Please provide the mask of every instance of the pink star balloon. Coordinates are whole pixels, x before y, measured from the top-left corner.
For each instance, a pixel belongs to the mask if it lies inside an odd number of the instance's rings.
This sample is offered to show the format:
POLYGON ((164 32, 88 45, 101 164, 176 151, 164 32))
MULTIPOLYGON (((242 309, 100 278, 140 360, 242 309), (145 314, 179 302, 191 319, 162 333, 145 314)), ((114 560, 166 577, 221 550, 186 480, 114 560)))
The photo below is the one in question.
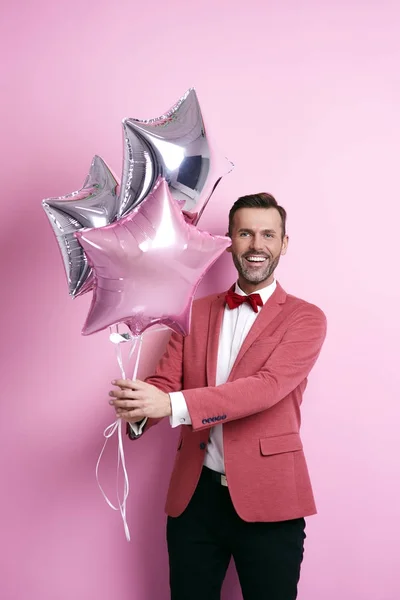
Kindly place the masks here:
POLYGON ((75 234, 83 248, 95 275, 95 281, 92 303, 82 333, 86 336, 118 323, 126 323, 134 335, 139 335, 154 324, 164 324, 180 334, 185 335, 189 332, 192 302, 198 285, 207 271, 232 241, 226 237, 212 235, 198 229, 186 221, 177 203, 172 197, 165 179, 159 178, 150 194, 125 217, 107 226, 80 231, 75 234))

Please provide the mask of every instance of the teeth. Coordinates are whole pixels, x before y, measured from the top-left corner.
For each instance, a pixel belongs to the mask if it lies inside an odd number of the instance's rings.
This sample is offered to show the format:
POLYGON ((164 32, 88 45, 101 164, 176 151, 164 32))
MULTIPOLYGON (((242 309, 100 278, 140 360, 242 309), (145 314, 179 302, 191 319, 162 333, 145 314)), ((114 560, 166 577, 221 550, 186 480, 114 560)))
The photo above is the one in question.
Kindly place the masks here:
POLYGON ((266 260, 265 257, 248 257, 247 260, 253 262, 262 262, 266 260))

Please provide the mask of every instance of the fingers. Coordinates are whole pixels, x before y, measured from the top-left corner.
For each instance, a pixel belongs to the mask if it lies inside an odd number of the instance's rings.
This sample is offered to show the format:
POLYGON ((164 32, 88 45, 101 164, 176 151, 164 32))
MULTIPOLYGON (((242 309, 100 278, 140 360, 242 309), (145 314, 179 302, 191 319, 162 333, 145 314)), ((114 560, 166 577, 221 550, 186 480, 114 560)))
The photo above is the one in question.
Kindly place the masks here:
POLYGON ((135 390, 129 389, 118 389, 116 390, 112 390, 109 392, 109 396, 113 398, 120 399, 138 399, 142 394, 142 393, 135 390))
POLYGON ((120 410, 116 410, 116 415, 117 417, 129 422, 137 422, 142 420, 142 419, 146 417, 140 409, 130 410, 124 410, 118 409, 120 410))
MULTIPOLYGON (((153 387, 143 382, 137 381, 133 382, 129 380, 117 380, 115 384, 117 388, 109 392, 109 396, 111 397, 110 404, 115 404, 114 400, 127 400, 130 402, 133 400, 144 400, 147 396, 146 392, 146 388, 153 387)), ((128 408, 132 406, 132 404, 126 405, 121 404, 120 406, 124 408, 128 408)))
POLYGON ((145 416, 144 414, 144 410, 143 406, 139 405, 141 403, 134 403, 136 404, 133 408, 131 400, 129 407, 123 407, 119 405, 122 401, 115 401, 119 404, 117 405, 111 400, 108 402, 113 405, 115 409, 115 413, 117 417, 129 421, 133 422, 142 420, 145 416))
POLYGON ((137 380, 133 381, 124 379, 119 379, 112 382, 117 388, 109 392, 110 397, 109 402, 115 409, 117 416, 127 421, 132 420, 140 421, 147 416, 146 411, 145 402, 150 388, 154 388, 150 384, 137 380))
POLYGON ((134 380, 134 381, 126 379, 119 379, 117 380, 112 381, 112 385, 114 385, 120 388, 126 389, 137 390, 144 389, 148 386, 151 387, 146 383, 139 380, 134 380))
POLYGON ((139 421, 146 417, 146 409, 140 402, 136 401, 129 401, 129 406, 123 406, 122 404, 128 403, 128 401, 113 401, 114 409, 115 407, 116 416, 125 420, 130 421, 139 421))
POLYGON ((112 405, 117 409, 132 410, 137 408, 141 408, 143 404, 143 401, 139 400, 135 400, 129 399, 130 400, 118 399, 110 399, 108 403, 112 405))

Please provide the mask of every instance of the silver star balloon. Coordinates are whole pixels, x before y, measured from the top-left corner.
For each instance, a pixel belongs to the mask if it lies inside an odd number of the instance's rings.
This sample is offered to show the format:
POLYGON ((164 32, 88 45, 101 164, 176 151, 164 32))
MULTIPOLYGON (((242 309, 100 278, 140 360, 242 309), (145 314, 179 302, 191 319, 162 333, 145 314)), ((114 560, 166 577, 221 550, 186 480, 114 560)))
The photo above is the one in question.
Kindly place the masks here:
POLYGON ((220 179, 233 168, 232 163, 225 158, 218 156, 210 146, 195 89, 190 88, 169 111, 157 118, 146 120, 127 118, 123 120, 124 144, 124 161, 118 212, 118 218, 126 215, 141 202, 153 187, 159 175, 166 179, 173 199, 183 201, 185 211, 193 214, 193 221, 197 222, 220 179))
POLYGON ((67 278, 70 296, 75 297, 89 291, 93 286, 93 275, 83 249, 74 235, 78 231, 87 228, 98 228, 109 224, 115 220, 118 208, 118 199, 117 195, 118 181, 100 156, 95 156, 92 161, 89 173, 81 189, 67 195, 43 200, 42 204, 53 230, 60 248, 67 278))

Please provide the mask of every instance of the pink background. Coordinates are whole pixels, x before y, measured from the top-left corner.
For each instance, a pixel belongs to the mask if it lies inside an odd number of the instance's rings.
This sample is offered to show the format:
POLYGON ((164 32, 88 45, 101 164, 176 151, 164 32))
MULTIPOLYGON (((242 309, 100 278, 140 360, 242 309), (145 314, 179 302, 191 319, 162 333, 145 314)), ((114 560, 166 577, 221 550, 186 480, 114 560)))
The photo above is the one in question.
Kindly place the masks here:
MULTIPOLYGON (((209 132, 237 168, 222 182, 200 224, 213 233, 225 233, 229 205, 242 193, 271 191, 288 210, 291 244, 278 275, 286 290, 317 303, 328 313, 329 333, 322 356, 313 373, 304 406, 303 435, 320 514, 310 519, 299 600, 396 600, 400 597, 399 568, 400 501, 398 432, 400 372, 398 361, 400 287, 398 258, 400 127, 400 7, 396 1, 257 0, 150 3, 98 0, 24 1, 2 7, 0 38, 2 62, 1 87, 1 343, 2 400, 1 404, 0 597, 5 600, 167 600, 168 592, 163 504, 177 437, 166 422, 127 449, 132 489, 128 504, 132 543, 126 543, 119 516, 106 506, 95 483, 94 467, 102 442, 102 430, 114 417, 107 403, 108 382, 119 372, 106 333, 84 338, 79 335, 91 298, 69 300, 59 253, 39 201, 69 192, 81 186, 93 155, 98 152, 118 174, 121 170, 122 140, 120 121, 125 116, 148 118, 162 114, 191 84, 196 86, 209 132)), ((225 255, 202 285, 201 294, 225 288, 235 279, 229 256, 225 255)), ((140 375, 150 373, 166 339, 163 333, 147 339, 140 375)), ((108 492, 114 490, 114 456, 110 447, 101 473, 108 492)), ((241 599, 233 568, 224 586, 224 600, 241 599)))

